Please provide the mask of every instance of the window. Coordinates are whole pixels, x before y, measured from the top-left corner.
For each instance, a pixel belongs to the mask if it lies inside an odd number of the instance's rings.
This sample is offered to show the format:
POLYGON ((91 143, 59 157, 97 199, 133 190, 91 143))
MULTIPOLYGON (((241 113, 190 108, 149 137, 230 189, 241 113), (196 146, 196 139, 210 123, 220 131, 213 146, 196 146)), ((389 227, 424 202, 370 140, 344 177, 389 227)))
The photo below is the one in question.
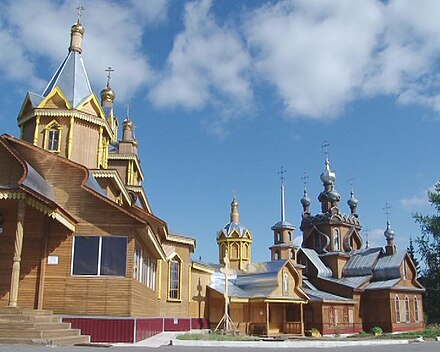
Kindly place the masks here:
POLYGON ((72 275, 115 276, 125 276, 126 270, 127 237, 112 237, 90 236, 74 236, 72 275))
POLYGON ((295 260, 295 250, 292 249, 291 251, 290 258, 294 260, 295 260))
POLYGON ((331 306, 330 308, 329 306, 329 318, 328 316, 329 322, 329 326, 334 326, 336 325, 335 312, 335 307, 331 306))
POLYGON ((237 243, 233 243, 231 246, 231 258, 233 259, 237 259, 239 258, 239 254, 238 245, 237 243))
POLYGON ((402 268, 402 275, 403 279, 405 279, 406 281, 407 277, 407 265, 406 261, 403 261, 402 268))
POLYGON ((44 140, 44 145, 45 149, 50 150, 48 151, 59 152, 60 151, 61 143, 61 139, 60 141, 62 128, 61 126, 56 120, 52 120, 46 127, 45 129, 44 140))
POLYGON ((396 322, 399 323, 401 322, 400 307, 400 301, 399 296, 396 296, 395 299, 395 304, 396 318, 396 322))
POLYGON ((349 308, 348 306, 344 306, 343 311, 343 321, 344 325, 348 325, 350 322, 349 308))
POLYGON ((156 288, 156 275, 157 265, 155 259, 151 258, 146 251, 144 251, 136 242, 135 249, 134 257, 133 278, 155 291, 156 288))
POLYGON ((336 229, 334 231, 334 251, 339 251, 340 249, 340 240, 339 231, 340 230, 336 229))
POLYGON ((289 230, 288 235, 288 239, 290 243, 292 240, 292 234, 289 230))
POLYGON ((274 260, 280 260, 280 253, 277 249, 277 251, 275 251, 274 260))
POLYGON ((414 297, 414 313, 415 321, 418 322, 420 321, 419 306, 419 302, 417 297, 414 297))
POLYGON ((176 300, 180 300, 180 292, 181 270, 181 263, 178 257, 174 257, 169 263, 169 299, 176 300))
POLYGON ((243 246, 243 259, 247 259, 249 256, 249 246, 246 242, 243 246))
POLYGON ((59 130, 57 129, 53 128, 49 130, 48 135, 48 145, 47 149, 53 151, 58 151, 59 147, 59 130))
POLYGON ((289 292, 289 277, 287 273, 284 273, 283 276, 283 294, 288 294, 289 292))
POLYGON ((409 299, 407 295, 405 298, 405 320, 406 322, 410 322, 410 308, 409 299))

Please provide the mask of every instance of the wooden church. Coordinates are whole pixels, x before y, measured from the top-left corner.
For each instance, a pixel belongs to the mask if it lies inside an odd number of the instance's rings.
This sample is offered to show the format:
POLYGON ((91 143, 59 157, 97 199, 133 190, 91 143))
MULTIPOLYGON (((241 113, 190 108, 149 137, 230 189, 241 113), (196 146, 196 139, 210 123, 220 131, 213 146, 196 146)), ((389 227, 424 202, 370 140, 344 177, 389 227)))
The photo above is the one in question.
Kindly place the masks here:
POLYGON ((71 38, 67 56, 56 71, 41 95, 28 92, 18 116, 20 139, 3 133, 0 140, 0 321, 15 315, 55 314, 96 341, 119 342, 135 342, 162 331, 216 328, 226 313, 236 330, 253 335, 304 335, 306 330, 316 328, 324 334, 354 332, 380 325, 386 332, 423 328, 422 287, 417 281, 414 265, 406 252, 398 252, 393 243, 394 233, 388 224, 385 249, 363 247, 354 195, 349 199, 350 215, 342 214, 339 209, 340 196, 334 189, 335 176, 326 159, 325 170, 321 177, 325 188, 318 198, 322 205, 322 213, 312 216, 309 211, 310 201, 305 190, 303 200, 303 219, 300 228, 305 238, 301 249, 293 244, 295 227, 285 220, 283 183, 281 189, 282 219, 273 226, 274 241, 268 262, 256 263, 251 262, 252 232, 240 224, 237 199, 232 199, 230 220, 218 233, 219 262, 212 264, 190 260, 197 244, 194 239, 169 232, 166 222, 153 214, 142 184, 143 174, 131 118, 127 115, 120 126, 114 111, 115 94, 110 85, 110 68, 107 84, 98 97, 92 91, 82 57, 82 42, 85 30, 79 19, 71 28, 71 38), (221 271, 229 263, 230 276, 221 271), (381 305, 381 310, 368 309, 381 305))

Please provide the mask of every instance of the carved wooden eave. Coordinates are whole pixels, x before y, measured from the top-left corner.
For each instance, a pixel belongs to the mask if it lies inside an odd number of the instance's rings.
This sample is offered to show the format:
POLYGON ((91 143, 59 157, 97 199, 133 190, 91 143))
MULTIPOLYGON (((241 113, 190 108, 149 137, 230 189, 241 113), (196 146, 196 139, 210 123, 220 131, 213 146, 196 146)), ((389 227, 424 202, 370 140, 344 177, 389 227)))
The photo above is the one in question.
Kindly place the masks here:
POLYGON ((24 191, 10 190, 0 190, 0 200, 26 200, 26 204, 32 208, 37 210, 51 218, 57 221, 68 229, 73 232, 75 231, 75 223, 73 219, 70 219, 58 209, 53 209, 47 205, 31 196, 24 191))
POLYGON ((125 154, 113 153, 109 153, 108 158, 110 160, 132 160, 134 161, 139 172, 139 176, 141 179, 142 180, 144 179, 144 175, 142 171, 138 157, 134 154, 125 154))
POLYGON ((91 174, 96 178, 99 179, 105 178, 112 179, 116 185, 118 190, 121 192, 124 197, 127 204, 131 205, 132 201, 130 196, 121 179, 119 175, 116 170, 106 169, 90 169, 91 174))

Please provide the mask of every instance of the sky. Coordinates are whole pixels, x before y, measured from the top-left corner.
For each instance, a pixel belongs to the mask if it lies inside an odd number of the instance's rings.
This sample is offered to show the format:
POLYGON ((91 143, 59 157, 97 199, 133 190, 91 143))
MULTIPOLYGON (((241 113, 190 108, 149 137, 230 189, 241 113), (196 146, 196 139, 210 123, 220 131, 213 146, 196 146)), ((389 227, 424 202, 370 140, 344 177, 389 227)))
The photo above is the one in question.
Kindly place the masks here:
POLYGON ((417 212, 428 214, 435 212, 428 202, 427 191, 439 180, 440 44, 440 2, 436 0, 417 1, 401 0, 327 1, 319 0, 270 1, 246 0, 188 1, 166 0, 89 1, 1 0, 0 8, 0 132, 19 136, 16 118, 27 91, 41 93, 67 53, 70 37, 70 27, 77 19, 77 5, 84 5, 81 21, 85 28, 82 54, 92 87, 97 96, 106 83, 106 67, 113 66, 111 85, 116 93, 115 108, 120 121, 126 116, 128 103, 130 117, 134 122, 145 179, 143 183, 154 213, 166 221, 170 230, 197 239, 195 258, 214 263, 218 258, 216 234, 229 220, 231 197, 237 195, 241 224, 249 228, 253 236, 252 261, 270 261, 269 247, 274 243, 271 226, 280 220, 280 167, 285 168, 286 220, 295 225, 295 242, 300 243, 301 203, 305 174, 313 214, 321 211, 317 197, 323 188, 320 178, 325 158, 322 146, 327 140, 330 164, 336 175, 335 189, 341 194, 340 210, 349 213, 347 202, 352 187, 359 202, 358 209, 364 241, 368 232, 370 246, 385 246, 384 233, 386 223, 385 204, 390 206, 389 220, 395 232, 395 243, 401 251, 407 248, 410 236, 419 237, 420 229, 411 216, 417 212))

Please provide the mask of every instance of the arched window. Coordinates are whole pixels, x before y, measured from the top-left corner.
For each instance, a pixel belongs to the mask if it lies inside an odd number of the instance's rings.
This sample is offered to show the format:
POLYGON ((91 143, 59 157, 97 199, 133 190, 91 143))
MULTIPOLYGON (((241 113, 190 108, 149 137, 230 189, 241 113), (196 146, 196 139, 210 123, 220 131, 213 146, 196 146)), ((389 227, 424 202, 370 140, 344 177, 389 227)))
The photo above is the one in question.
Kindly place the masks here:
POLYGON ((295 250, 292 249, 290 254, 290 258, 294 260, 296 259, 295 256, 295 250))
POLYGON ((292 232, 289 231, 288 234, 288 239, 290 243, 292 240, 292 232))
POLYGON ((280 260, 280 253, 277 249, 277 251, 275 251, 274 256, 274 260, 280 260))
POLYGON ((396 318, 396 322, 399 323, 401 322, 400 305, 400 300, 399 296, 396 296, 395 299, 395 304, 396 318))
POLYGON ((402 275, 403 279, 405 279, 406 281, 407 277, 407 265, 406 261, 403 261, 402 268, 402 275))
POLYGON ((277 242, 281 242, 282 241, 282 237, 280 232, 278 232, 277 235, 277 242))
POLYGON ((410 308, 409 297, 407 296, 405 296, 405 322, 410 322, 410 308))
POLYGON ((283 294, 288 294, 289 292, 289 277, 287 273, 284 273, 283 276, 283 294))
POLYGON ((414 297, 414 313, 415 321, 418 322, 420 321, 419 306, 419 302, 417 297, 414 297))
POLYGON ((181 282, 181 263, 178 257, 176 255, 174 258, 169 261, 169 291, 168 293, 169 299, 174 300, 180 300, 181 282))
POLYGON ((249 251, 249 245, 246 243, 244 243, 243 246, 243 259, 247 259, 249 255, 248 253, 249 251))
POLYGON ((239 251, 238 244, 236 243, 232 243, 231 248, 231 258, 234 259, 238 259, 239 257, 239 251))
POLYGON ((61 132, 62 128, 60 124, 55 120, 53 120, 45 127, 45 131, 44 136, 45 137, 44 144, 45 149, 55 152, 59 152, 61 147, 61 132))
POLYGON ((334 251, 339 251, 340 249, 340 242, 339 229, 334 229, 334 244, 333 248, 334 246, 334 251))

